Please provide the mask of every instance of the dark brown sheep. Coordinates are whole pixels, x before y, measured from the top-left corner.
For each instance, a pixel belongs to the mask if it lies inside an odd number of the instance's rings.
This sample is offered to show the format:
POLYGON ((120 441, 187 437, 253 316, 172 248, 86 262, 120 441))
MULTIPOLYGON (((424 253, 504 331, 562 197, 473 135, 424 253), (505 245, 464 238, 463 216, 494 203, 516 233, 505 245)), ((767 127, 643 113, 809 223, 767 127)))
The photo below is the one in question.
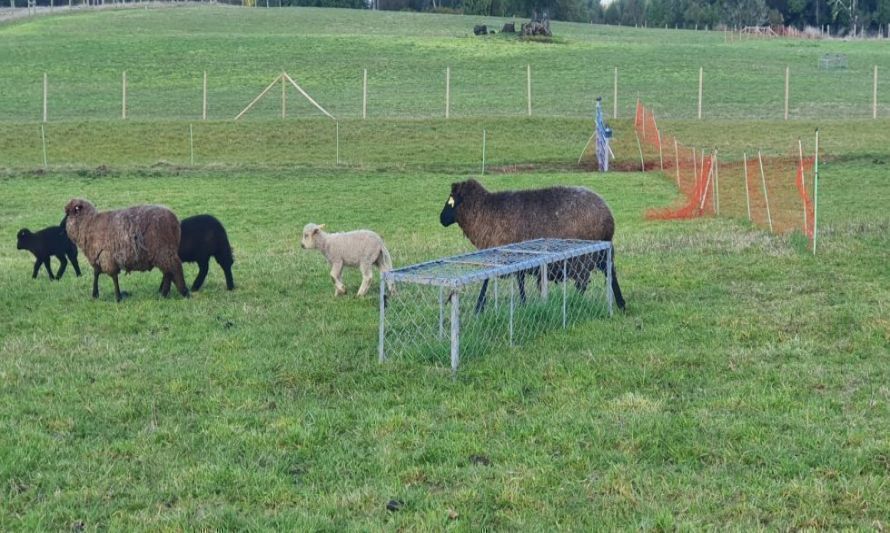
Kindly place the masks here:
MULTIPOLYGON (((532 239, 545 238, 576 239, 612 241, 615 225, 611 211, 605 201, 591 190, 581 187, 556 187, 518 191, 489 192, 475 179, 452 184, 451 193, 440 215, 441 224, 447 227, 456 221, 473 245, 480 249, 488 248, 532 239)), ((612 270, 612 289, 618 308, 624 309, 625 303, 621 293, 613 261, 612 270)), ((605 257, 599 257, 594 261, 595 267, 605 272, 605 257)), ((484 305, 487 282, 483 286, 477 309, 484 305)), ((587 280, 579 277, 574 279, 580 290, 586 288, 587 280)), ((556 277, 557 272, 551 268, 548 277, 556 277)), ((572 276, 589 276, 587 271, 572 276)))
POLYGON ((168 208, 155 205, 144 205, 100 213, 88 200, 72 199, 65 207, 67 233, 88 259, 94 270, 92 297, 98 298, 98 276, 104 272, 113 278, 116 301, 122 299, 117 276, 122 271, 148 271, 156 267, 164 273, 161 292, 166 297, 169 293, 171 281, 176 283, 177 289, 185 298, 189 294, 184 281, 182 265, 178 253, 181 231, 178 219, 168 208))

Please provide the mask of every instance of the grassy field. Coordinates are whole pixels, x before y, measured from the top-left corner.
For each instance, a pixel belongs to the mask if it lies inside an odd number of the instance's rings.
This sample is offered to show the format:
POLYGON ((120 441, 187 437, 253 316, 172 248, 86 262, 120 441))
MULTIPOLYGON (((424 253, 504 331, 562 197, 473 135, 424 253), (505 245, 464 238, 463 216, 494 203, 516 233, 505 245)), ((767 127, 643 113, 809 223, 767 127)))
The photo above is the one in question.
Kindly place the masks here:
MULTIPOLYGON (((662 69, 649 90, 668 101, 675 49, 782 65, 786 56, 822 53, 826 43, 776 41, 722 45, 722 35, 561 25, 565 41, 545 47, 463 37, 473 18, 386 13, 175 8, 70 15, 0 26, 0 118, 19 121, 0 125, 0 300, 0 530, 46 529, 515 530, 886 528, 890 514, 890 268, 890 175, 885 120, 769 121, 666 121, 662 126, 692 145, 716 146, 730 159, 751 145, 781 153, 820 126, 825 157, 820 181, 820 251, 814 258, 800 235, 776 237, 736 220, 646 221, 644 212, 678 200, 672 181, 657 174, 584 172, 574 164, 590 132, 590 120, 567 117, 341 120, 341 162, 337 166, 333 124, 324 120, 195 123, 192 153, 186 121, 61 121, 47 125, 49 169, 43 169, 39 127, 14 85, 45 69, 40 51, 74 80, 105 69, 112 94, 121 65, 137 61, 170 75, 154 79, 164 93, 177 94, 170 78, 191 79, 208 64, 249 87, 282 67, 271 51, 286 49, 294 62, 323 61, 328 69, 302 68, 303 79, 331 90, 373 57, 426 83, 419 66, 451 63, 507 69, 502 54, 534 54, 580 79, 588 79, 576 59, 597 60, 596 47, 634 55, 662 69), (335 297, 322 256, 299 248, 298 231, 310 220, 340 230, 369 227, 384 235, 398 266, 471 249, 459 230, 437 222, 451 183, 478 172, 481 129, 489 132, 489 172, 481 181, 494 190, 568 184, 589 186, 604 196, 615 212, 617 265, 628 312, 547 333, 521 346, 465 358, 457 380, 451 380, 448 360, 406 355, 377 364, 377 300, 335 297), (115 305, 110 280, 103 276, 99 301, 89 299, 90 273, 77 279, 70 268, 62 281, 30 280, 31 255, 12 246, 16 231, 58 223, 66 200, 86 196, 104 209, 146 202, 166 204, 182 217, 210 211, 225 223, 235 251, 235 292, 225 292, 221 271, 214 265, 203 290, 188 300, 158 297, 158 272, 121 277, 131 297, 115 305), (389 500, 403 501, 401 511, 386 511, 389 500), (200 43, 181 53, 184 39, 200 43)), ((622 161, 636 158, 631 124, 616 121, 616 153, 622 161)), ((870 63, 886 44, 831 43, 870 63)), ((730 98, 751 103, 750 87, 726 82, 730 98)), ((82 119, 89 100, 70 93, 71 117, 82 119)), ((360 282, 355 270, 345 274, 352 295, 360 282)), ((813 98, 847 98, 830 87, 813 98)))
MULTIPOLYGON (((623 28, 554 22, 556 42, 549 44, 522 42, 506 35, 472 36, 472 25, 483 22, 498 29, 505 20, 481 17, 322 9, 252 9, 201 6, 170 9, 129 9, 111 12, 81 12, 4 24, 0 29, 0 121, 32 122, 42 119, 43 73, 49 79, 48 114, 51 121, 113 119, 121 117, 121 76, 127 70, 129 118, 200 120, 203 71, 208 72, 208 114, 211 119, 232 119, 284 69, 328 110, 343 120, 362 116, 362 69, 368 69, 368 112, 370 117, 440 117, 444 114, 445 68, 452 67, 452 117, 519 116, 526 114, 526 66, 532 67, 533 113, 543 116, 591 117, 595 96, 605 96, 607 109, 612 110, 613 68, 619 67, 619 114, 630 117, 636 97, 641 97, 663 118, 693 118, 696 112, 699 66, 705 69, 703 113, 706 118, 782 118, 785 66, 791 69, 790 111, 793 118, 860 118, 871 117, 873 65, 883 77, 890 71, 890 41, 821 41, 791 40, 726 42, 723 32, 623 28), (819 70, 820 58, 827 53, 847 54, 849 68, 836 71, 819 70)), ((275 118, 280 112, 280 91, 276 88, 246 119, 275 118)), ((288 111, 294 116, 319 115, 291 88, 288 111)), ((878 111, 886 117, 890 104, 881 83, 878 111)))

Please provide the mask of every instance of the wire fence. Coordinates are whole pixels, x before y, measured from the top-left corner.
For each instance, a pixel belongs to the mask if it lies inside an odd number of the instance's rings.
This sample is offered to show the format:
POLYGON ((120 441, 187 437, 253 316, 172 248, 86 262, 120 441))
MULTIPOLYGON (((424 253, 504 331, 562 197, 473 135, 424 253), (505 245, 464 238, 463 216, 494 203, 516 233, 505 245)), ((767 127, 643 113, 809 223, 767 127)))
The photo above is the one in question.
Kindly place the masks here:
MULTIPOLYGON (((603 104, 609 118, 632 118, 638 96, 663 119, 801 119, 822 117, 829 113, 836 118, 876 118, 890 116, 890 102, 882 101, 879 76, 882 71, 878 64, 851 66, 840 71, 813 69, 795 71, 779 65, 764 66, 747 72, 729 68, 702 69, 695 67, 671 74, 677 81, 666 86, 636 69, 602 65, 598 70, 611 75, 593 77, 576 65, 537 67, 532 64, 490 64, 477 71, 446 66, 421 69, 414 65, 393 63, 358 69, 347 64, 289 70, 289 74, 318 103, 339 119, 364 118, 411 119, 515 116, 592 117, 597 95, 604 95, 603 104), (745 86, 746 90, 729 89, 745 86)), ((82 72, 16 72, 0 81, 0 123, 133 120, 233 120, 281 72, 184 71, 144 68, 82 72)), ((321 113, 292 86, 267 92, 241 120, 318 117, 321 113)))

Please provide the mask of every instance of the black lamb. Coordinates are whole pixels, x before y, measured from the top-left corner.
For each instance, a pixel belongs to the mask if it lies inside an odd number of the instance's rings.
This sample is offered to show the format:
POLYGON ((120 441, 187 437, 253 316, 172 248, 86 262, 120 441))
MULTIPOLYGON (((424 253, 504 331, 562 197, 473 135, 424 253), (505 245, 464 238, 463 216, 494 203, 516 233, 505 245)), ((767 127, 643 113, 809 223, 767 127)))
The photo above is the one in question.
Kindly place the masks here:
POLYGON ((209 261, 212 256, 223 270, 226 280, 227 289, 231 291, 235 287, 232 275, 231 268, 234 261, 230 244, 225 229, 218 219, 208 214, 201 214, 181 220, 181 237, 179 249, 180 259, 184 262, 197 262, 199 266, 199 273, 192 286, 191 291, 198 291, 204 282, 209 270, 209 261))
POLYGON ((69 258, 77 276, 82 276, 77 259, 77 248, 69 238, 65 229, 65 218, 60 226, 51 226, 34 233, 26 228, 21 229, 17 235, 17 249, 30 251, 36 258, 33 268, 32 278, 37 278, 41 265, 45 266, 50 279, 61 279, 67 267, 69 258), (61 264, 55 277, 51 269, 50 261, 51 256, 57 257, 61 264))

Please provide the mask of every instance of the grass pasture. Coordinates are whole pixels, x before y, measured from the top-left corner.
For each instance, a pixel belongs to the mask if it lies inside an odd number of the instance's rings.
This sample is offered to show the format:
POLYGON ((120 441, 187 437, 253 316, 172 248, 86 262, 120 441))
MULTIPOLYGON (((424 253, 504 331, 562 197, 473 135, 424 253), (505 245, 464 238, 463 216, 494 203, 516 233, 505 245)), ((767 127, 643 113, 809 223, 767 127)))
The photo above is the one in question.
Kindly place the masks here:
MULTIPOLYGON (((197 158, 189 164, 185 120, 68 120, 48 123, 50 166, 44 170, 33 118, 8 118, 9 78, 44 69, 34 48, 57 44, 56 69, 113 72, 139 54, 116 46, 96 55, 77 53, 94 44, 131 35, 158 67, 186 77, 183 58, 234 73, 251 64, 256 78, 276 64, 268 53, 294 16, 294 41, 305 37, 333 73, 352 71, 370 58, 419 65, 446 58, 443 42, 456 39, 473 62, 492 61, 489 48, 456 35, 473 19, 390 13, 175 8, 74 14, 0 26, 0 80, 0 148, 0 451, 0 530, 113 530, 204 529, 349 530, 878 529, 887 528, 890 511, 890 267, 890 173, 885 120, 768 121, 666 121, 665 128, 699 146, 715 144, 729 158, 747 143, 782 150, 820 126, 825 158, 820 181, 820 251, 814 258, 801 235, 777 237, 735 219, 647 222, 644 211, 677 200, 672 180, 654 173, 589 173, 572 166, 589 133, 589 119, 566 117, 460 117, 456 120, 342 120, 341 166, 322 137, 332 124, 324 120, 252 120, 238 126, 219 120, 195 125, 197 158), (437 219, 452 182, 477 173, 481 128, 491 131, 493 173, 481 178, 492 190, 566 184, 588 186, 606 197, 616 216, 617 270, 628 305, 628 312, 544 334, 519 347, 464 357, 458 379, 451 381, 447 357, 403 356, 377 364, 377 301, 352 297, 360 281, 355 269, 345 273, 351 296, 336 299, 322 255, 299 249, 298 233, 305 222, 326 223, 332 231, 370 227, 385 237, 397 266, 470 249, 457 227, 442 228, 437 219), (30 280, 31 255, 12 247, 15 231, 57 223, 67 199, 86 196, 104 209, 146 202, 167 204, 182 217, 210 211, 225 223, 235 251, 235 291, 229 293, 215 264, 202 290, 190 299, 158 297, 158 272, 120 277, 131 297, 115 305, 110 280, 102 277, 99 301, 90 300, 89 265, 80 257, 86 276, 30 280), (171 34, 198 44, 180 55, 171 34), (403 501, 401 511, 386 511, 389 500, 403 501)), ((691 48, 744 56, 740 50, 711 51, 716 34, 561 25, 566 41, 534 50, 571 72, 588 47, 612 45, 662 68, 663 79, 678 72, 653 44, 668 39, 663 51, 691 48)), ((740 42, 747 54, 775 56, 775 64, 824 43, 740 42)), ((630 123, 615 122, 617 156, 632 162, 636 148, 630 123)), ((836 43, 852 53, 884 60, 883 43, 836 43)), ((747 88, 727 84, 727 94, 744 101, 747 88)), ((311 51, 291 46, 295 59, 311 51)))

